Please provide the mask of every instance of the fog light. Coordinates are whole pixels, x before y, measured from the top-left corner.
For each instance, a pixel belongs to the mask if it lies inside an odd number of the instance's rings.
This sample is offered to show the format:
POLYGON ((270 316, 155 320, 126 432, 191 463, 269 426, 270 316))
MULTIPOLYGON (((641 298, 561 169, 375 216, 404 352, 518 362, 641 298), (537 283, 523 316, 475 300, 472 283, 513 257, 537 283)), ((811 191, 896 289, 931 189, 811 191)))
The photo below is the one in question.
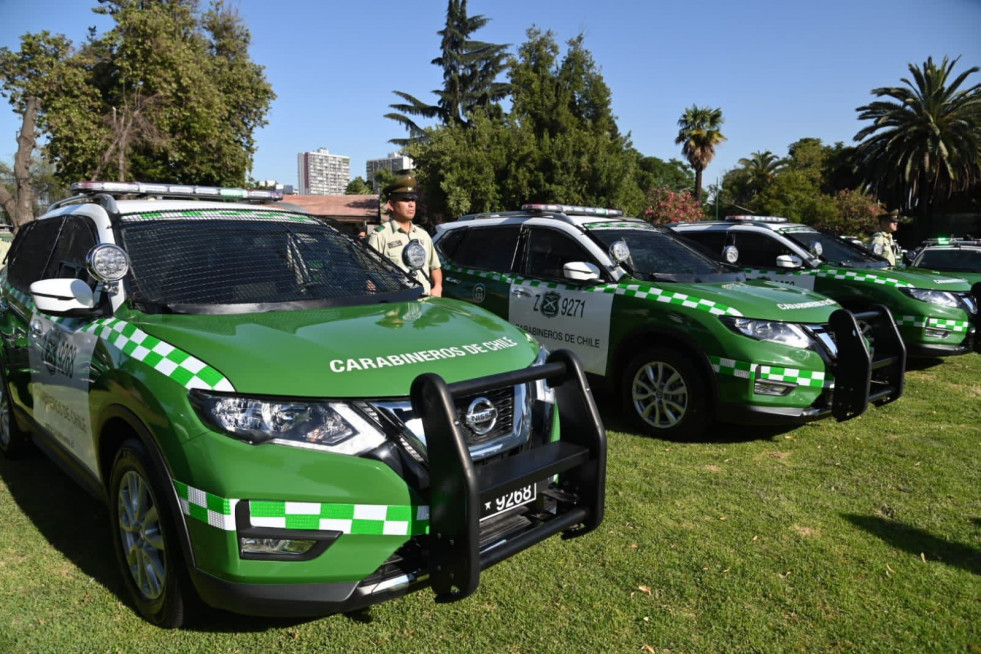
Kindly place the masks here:
POLYGON ((301 556, 309 551, 317 541, 313 540, 293 540, 265 538, 240 537, 240 551, 242 555, 290 555, 301 556))
POLYGON ((925 331, 925 336, 931 338, 936 338, 940 339, 947 338, 952 332, 949 330, 944 329, 926 328, 925 331))
POLYGON ((754 391, 756 394, 772 396, 786 396, 796 388, 796 385, 757 380, 754 385, 754 391))

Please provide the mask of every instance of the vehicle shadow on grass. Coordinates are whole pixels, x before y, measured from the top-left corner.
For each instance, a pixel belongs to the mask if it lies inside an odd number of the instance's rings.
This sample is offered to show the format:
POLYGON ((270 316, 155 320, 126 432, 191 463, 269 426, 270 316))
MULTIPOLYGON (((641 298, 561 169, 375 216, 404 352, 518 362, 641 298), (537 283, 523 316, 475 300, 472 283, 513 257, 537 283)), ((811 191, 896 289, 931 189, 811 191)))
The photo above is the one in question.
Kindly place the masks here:
MULTIPOLYGON (((981 575, 981 550, 975 547, 946 540, 933 535, 921 529, 902 523, 874 516, 850 514, 843 514, 843 517, 855 525, 897 548, 928 561, 934 561, 965 570, 976 575, 981 575)), ((974 524, 981 524, 977 519, 974 524)))
POLYGON ((34 447, 28 447, 17 460, 0 459, 0 475, 17 505, 46 540, 83 572, 119 598, 126 592, 116 569, 110 532, 108 510, 99 500, 81 490, 79 486, 55 464, 34 447))
MULTIPOLYGON (((108 509, 102 502, 81 490, 78 485, 55 464, 37 449, 29 446, 21 457, 12 461, 0 456, 0 475, 13 500, 49 544, 69 560, 85 575, 100 584, 138 618, 135 608, 130 605, 115 559, 109 526, 108 509)), ((206 632, 259 632, 292 626, 316 619, 299 619, 259 618, 238 615, 206 607, 198 619, 186 625, 186 630, 206 632)))
POLYGON ((593 386, 592 389, 594 398, 606 430, 635 435, 642 438, 656 438, 668 443, 732 444, 756 441, 765 441, 772 440, 797 428, 792 425, 765 426, 755 425, 742 425, 713 421, 697 439, 672 438, 661 436, 653 436, 641 430, 627 413, 618 397, 604 389, 593 386))

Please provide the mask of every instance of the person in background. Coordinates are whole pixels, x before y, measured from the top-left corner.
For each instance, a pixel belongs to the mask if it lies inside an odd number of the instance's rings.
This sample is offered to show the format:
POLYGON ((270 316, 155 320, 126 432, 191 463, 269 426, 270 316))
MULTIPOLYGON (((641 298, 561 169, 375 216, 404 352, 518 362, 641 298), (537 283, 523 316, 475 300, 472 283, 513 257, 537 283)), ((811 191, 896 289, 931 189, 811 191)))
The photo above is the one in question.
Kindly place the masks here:
POLYGON ((868 245, 868 249, 875 254, 888 260, 891 266, 896 265, 899 248, 892 235, 898 230, 899 216, 899 212, 895 210, 886 214, 882 214, 878 217, 879 231, 874 233, 868 245))
POLYGON ((442 276, 441 265, 428 232, 413 223, 416 213, 417 193, 418 189, 416 179, 411 176, 401 176, 385 188, 387 199, 385 207, 390 216, 389 220, 384 222, 370 234, 368 244, 405 271, 409 270, 402 261, 402 249, 411 241, 417 241, 426 249, 427 259, 425 269, 416 271, 415 276, 430 296, 440 297, 442 293, 442 276))

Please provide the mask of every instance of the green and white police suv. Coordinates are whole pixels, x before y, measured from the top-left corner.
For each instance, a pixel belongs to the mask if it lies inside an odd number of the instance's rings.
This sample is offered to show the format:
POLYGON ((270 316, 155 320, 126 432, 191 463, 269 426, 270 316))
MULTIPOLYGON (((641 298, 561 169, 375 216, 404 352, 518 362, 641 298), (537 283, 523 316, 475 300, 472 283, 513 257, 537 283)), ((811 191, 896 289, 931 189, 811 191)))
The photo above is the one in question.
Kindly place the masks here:
POLYGON ((976 335, 979 319, 977 294, 972 294, 970 284, 962 278, 908 268, 891 267, 886 260, 861 247, 809 226, 791 223, 784 217, 730 216, 724 221, 711 221, 676 225, 672 228, 684 237, 693 240, 717 256, 742 267, 749 276, 814 290, 836 300, 846 308, 861 311, 876 305, 886 306, 892 312, 910 356, 939 357, 969 353, 981 344, 976 335))
POLYGON ((247 614, 313 616, 352 610, 430 585, 439 601, 459 600, 476 590, 481 570, 560 532, 568 537, 588 533, 602 521, 607 440, 579 362, 567 349, 548 353, 529 336, 484 310, 452 300, 422 297, 422 288, 393 264, 318 218, 265 204, 206 201, 269 196, 264 192, 156 184, 87 182, 75 186, 81 194, 56 204, 41 218, 19 229, 0 279, 0 451, 13 456, 29 437, 108 506, 117 558, 127 588, 140 613, 157 625, 179 626, 200 597, 209 605, 247 614))
POLYGON ((812 292, 764 282, 747 283, 745 274, 725 267, 689 247, 669 231, 636 219, 621 218, 619 211, 584 207, 530 204, 518 211, 469 215, 439 227, 435 241, 444 265, 444 295, 472 301, 530 332, 551 347, 568 347, 579 355, 587 372, 603 377, 641 427, 655 435, 676 438, 696 437, 714 417, 725 422, 795 424, 832 414, 841 420, 861 414, 870 402, 883 403, 897 399, 902 391, 906 356, 888 310, 870 311, 863 317, 874 325, 882 346, 872 360, 854 316, 834 301, 812 292))

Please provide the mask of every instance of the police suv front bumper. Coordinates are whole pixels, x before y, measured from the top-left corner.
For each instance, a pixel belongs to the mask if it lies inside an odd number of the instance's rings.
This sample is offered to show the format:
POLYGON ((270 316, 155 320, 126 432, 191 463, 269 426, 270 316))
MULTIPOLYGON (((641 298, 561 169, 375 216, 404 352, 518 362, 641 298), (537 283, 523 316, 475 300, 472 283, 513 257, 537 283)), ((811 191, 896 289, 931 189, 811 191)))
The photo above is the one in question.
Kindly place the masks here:
POLYGON ((868 311, 855 313, 841 308, 832 314, 828 324, 837 352, 833 358, 829 357, 825 362, 835 381, 833 389, 827 391, 812 405, 805 407, 788 407, 747 404, 725 403, 720 405, 719 414, 723 419, 748 425, 776 425, 801 424, 831 415, 839 421, 848 420, 864 413, 869 404, 880 405, 897 400, 903 394, 906 359, 906 349, 889 309, 880 305, 868 311))
MULTIPOLYGON (((353 611, 430 585, 440 603, 464 599, 478 588, 480 571, 560 532, 566 539, 590 532, 602 522, 605 507, 606 433, 580 364, 572 352, 560 350, 551 353, 544 365, 451 384, 431 372, 418 376, 412 384, 410 395, 414 413, 423 420, 429 458, 429 489, 429 535, 413 537, 374 573, 361 581, 305 584, 252 584, 225 580, 192 568, 195 588, 207 604, 248 615, 305 617, 353 611), (560 422, 560 440, 544 443, 474 465, 453 398, 544 380, 552 388, 560 422), (482 505, 512 493, 524 492, 533 486, 539 497, 534 505, 518 506, 491 517, 483 517, 482 505)), ((345 535, 320 532, 308 535, 329 543, 345 535)), ((238 536, 251 534, 246 512, 237 521, 245 527, 238 536)), ((291 531, 289 538, 304 538, 304 534, 291 531)))

